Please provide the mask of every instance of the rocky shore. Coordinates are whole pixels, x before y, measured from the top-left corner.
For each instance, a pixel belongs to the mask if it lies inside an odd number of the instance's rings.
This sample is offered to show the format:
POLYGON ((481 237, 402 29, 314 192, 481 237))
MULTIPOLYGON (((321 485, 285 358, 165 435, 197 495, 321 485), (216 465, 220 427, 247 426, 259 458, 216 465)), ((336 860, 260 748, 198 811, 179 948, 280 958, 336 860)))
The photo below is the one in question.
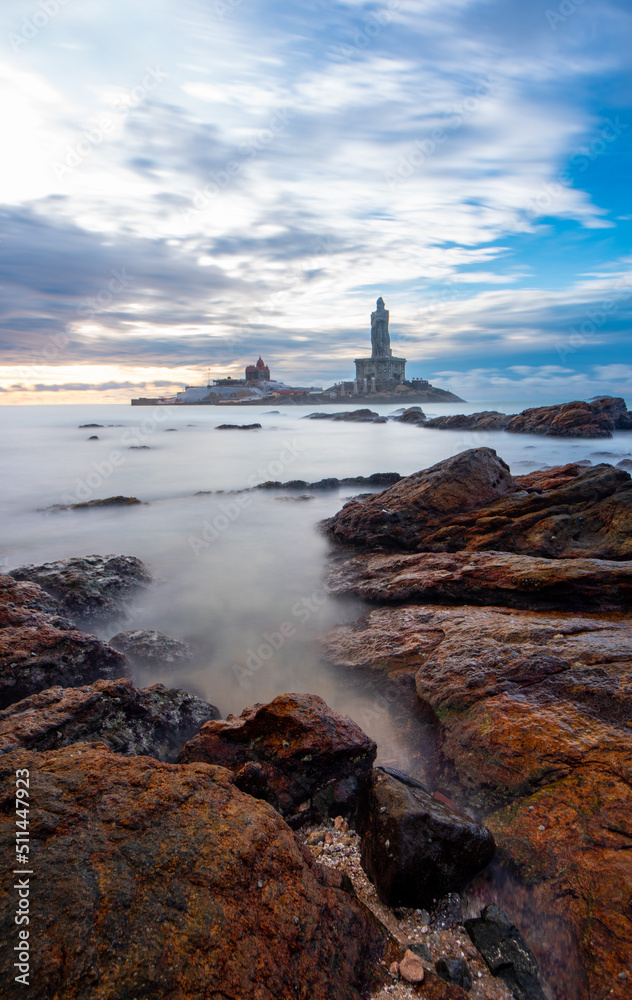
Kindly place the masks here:
POLYGON ((560 1000, 591 1000, 629 997, 632 981, 632 810, 632 639, 631 592, 632 482, 626 472, 606 464, 589 469, 572 465, 516 477, 494 451, 476 448, 404 479, 378 495, 347 503, 322 529, 338 544, 330 562, 329 587, 334 594, 359 597, 378 606, 357 621, 331 630, 324 643, 324 658, 338 669, 370 676, 379 690, 404 691, 414 684, 419 708, 436 735, 424 762, 425 780, 478 819, 493 834, 497 847, 490 880, 475 882, 470 890, 489 903, 500 903, 524 933, 544 975, 549 995, 560 1000))
MULTIPOLYGON (((130 601, 152 583, 148 569, 132 556, 91 556, 17 569, 0 578, 0 835, 5 886, 10 886, 23 852, 38 887, 28 965, 41 1000, 118 1000, 122 997, 352 1000, 421 997, 431 1000, 625 1000, 632 984, 632 617, 632 480, 624 469, 573 464, 519 476, 490 448, 475 448, 405 478, 392 473, 367 478, 382 492, 353 499, 321 526, 334 545, 328 569, 328 590, 375 605, 358 619, 334 627, 322 640, 322 656, 330 668, 381 703, 402 703, 401 723, 417 741, 408 774, 376 762, 377 746, 359 725, 314 694, 287 693, 222 720, 218 707, 180 689, 135 686, 135 670, 187 665, 195 654, 189 644, 141 627, 119 630, 130 601), (28 852, 15 845, 16 772, 28 775, 28 852), (113 633, 107 643, 84 631, 93 622, 113 633)), ((9 891, 0 896, 0 966, 5 983, 14 981, 15 900, 9 891)))

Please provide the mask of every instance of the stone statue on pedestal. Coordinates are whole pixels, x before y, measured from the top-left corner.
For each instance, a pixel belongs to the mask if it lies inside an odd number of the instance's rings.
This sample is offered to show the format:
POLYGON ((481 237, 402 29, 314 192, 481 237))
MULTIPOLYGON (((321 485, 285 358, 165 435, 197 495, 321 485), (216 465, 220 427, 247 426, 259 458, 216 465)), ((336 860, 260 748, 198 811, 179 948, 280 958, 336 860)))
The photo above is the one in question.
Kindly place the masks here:
POLYGON ((385 309, 384 299, 381 296, 377 301, 377 309, 371 315, 371 332, 372 354, 372 358, 383 358, 390 357, 392 353, 390 346, 390 337, 388 329, 389 321, 389 311, 385 309))

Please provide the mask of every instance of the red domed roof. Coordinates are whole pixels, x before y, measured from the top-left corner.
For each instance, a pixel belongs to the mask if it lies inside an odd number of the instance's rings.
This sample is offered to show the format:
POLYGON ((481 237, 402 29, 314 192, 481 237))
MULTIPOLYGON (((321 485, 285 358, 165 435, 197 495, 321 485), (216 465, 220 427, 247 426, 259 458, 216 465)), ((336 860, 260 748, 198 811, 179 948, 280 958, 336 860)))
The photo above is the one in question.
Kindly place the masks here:
POLYGON ((267 368, 267 367, 260 356, 256 364, 256 369, 263 369, 267 368))

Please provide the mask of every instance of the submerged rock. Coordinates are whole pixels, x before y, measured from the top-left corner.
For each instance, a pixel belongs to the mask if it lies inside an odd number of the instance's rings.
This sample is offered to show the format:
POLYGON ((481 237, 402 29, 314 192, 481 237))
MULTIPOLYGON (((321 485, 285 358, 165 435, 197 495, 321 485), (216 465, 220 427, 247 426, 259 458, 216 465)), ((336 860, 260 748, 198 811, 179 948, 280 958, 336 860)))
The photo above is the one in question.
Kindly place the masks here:
POLYGON ((92 555, 84 557, 70 558, 35 566, 31 565, 23 566, 11 571, 10 575, 17 580, 28 580, 37 583, 58 600, 65 613, 80 619, 95 620, 109 620, 125 613, 125 601, 132 596, 135 590, 148 584, 151 579, 142 562, 137 557, 110 555, 106 556, 92 555))
MULTIPOLYGON (((18 750, 0 757, 0 779, 6 795, 0 825, 5 884, 15 863, 15 821, 13 793, 16 769, 30 771, 30 837, 40 890, 37 894, 37 933, 31 936, 30 973, 42 999, 64 995, 64 1000, 119 1000, 123 997, 234 998, 241 1000, 276 1000, 303 995, 311 1000, 362 1000, 379 981, 379 960, 390 959, 388 934, 366 908, 347 892, 342 876, 315 863, 274 809, 238 791, 226 769, 202 764, 176 765, 157 762, 149 757, 125 757, 88 744, 75 744, 61 750, 38 753, 18 750)), ((15 894, 6 892, 0 904, 0 971, 6 982, 14 981, 15 894)))
POLYGON ((127 662, 124 656, 96 638, 79 630, 63 615, 61 605, 38 586, 30 582, 17 582, 13 577, 0 575, 0 709, 53 685, 70 687, 103 678, 114 678, 126 672, 127 662))
POLYGON ((425 426, 435 429, 466 430, 496 431, 506 429, 511 416, 495 411, 482 411, 471 414, 463 414, 443 416, 430 419, 426 422, 425 426))
POLYGON ((147 667, 154 667, 171 666, 190 662, 193 657, 193 652, 187 644, 154 630, 138 629, 118 633, 108 641, 110 645, 124 654, 135 664, 147 667))
POLYGON ((335 421, 358 422, 387 422, 378 413, 367 408, 362 408, 351 411, 327 412, 316 412, 308 415, 302 419, 320 420, 327 419, 335 421))
POLYGON ((226 424, 218 425, 216 429, 220 430, 231 429, 259 429, 263 426, 259 423, 253 423, 245 425, 231 424, 226 424))
POLYGON ((494 854, 494 842, 489 830, 433 798, 418 783, 401 781, 380 768, 375 768, 361 779, 358 798, 356 828, 362 837, 361 854, 362 865, 375 886, 380 900, 390 906, 427 907, 448 892, 459 892, 491 861, 494 854))
POLYGON ((376 744, 350 719, 331 710, 320 697, 308 694, 283 694, 269 702, 245 709, 239 717, 229 715, 225 721, 206 723, 195 737, 184 746, 179 758, 183 762, 201 761, 222 765, 234 772, 236 785, 258 798, 263 798, 284 814, 292 815, 328 783, 360 775, 371 768, 376 755, 376 744))
POLYGON ((481 953, 492 974, 501 978, 509 987, 516 1000, 547 1000, 539 983, 537 962, 526 942, 509 917, 502 908, 493 903, 484 908, 480 917, 465 921, 465 927, 473 942, 481 953))
POLYGON ((421 408, 417 406, 413 406, 406 409, 399 415, 394 418, 396 422, 400 422, 410 424, 424 424, 427 419, 421 408))
POLYGON ((103 743, 112 751, 128 755, 143 754, 163 760, 174 760, 182 746, 206 720, 220 718, 218 708, 182 690, 168 689, 160 684, 140 690, 127 679, 97 681, 90 685, 68 688, 52 687, 24 699, 0 712, 0 754, 19 747, 36 751, 56 750, 77 742, 103 743))

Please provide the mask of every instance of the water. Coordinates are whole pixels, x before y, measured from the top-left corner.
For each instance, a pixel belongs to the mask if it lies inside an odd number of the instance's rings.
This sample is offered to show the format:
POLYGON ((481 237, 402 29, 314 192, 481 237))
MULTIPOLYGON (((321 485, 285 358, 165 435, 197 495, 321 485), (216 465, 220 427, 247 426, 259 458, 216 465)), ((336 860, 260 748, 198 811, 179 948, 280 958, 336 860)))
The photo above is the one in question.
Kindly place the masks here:
MULTIPOLYGON (((192 666, 163 671, 137 671, 132 678, 141 686, 157 682, 185 688, 216 704, 224 715, 287 690, 318 693, 335 709, 347 713, 378 741, 380 760, 411 771, 417 767, 401 735, 401 720, 396 712, 377 705, 374 692, 319 662, 317 637, 327 626, 358 617, 368 609, 359 602, 328 599, 323 592, 324 561, 330 544, 317 530, 318 521, 336 512, 354 488, 315 494, 309 501, 280 501, 284 491, 263 491, 227 496, 194 495, 201 490, 237 490, 265 480, 319 479, 393 471, 408 475, 465 449, 480 446, 494 447, 516 473, 582 459, 616 462, 630 454, 632 440, 624 432, 607 441, 548 439, 507 434, 426 430, 402 424, 351 424, 301 420, 314 407, 285 407, 275 414, 267 407, 145 407, 93 406, 0 407, 2 462, 0 564, 3 569, 90 553, 136 555, 146 563, 156 583, 132 602, 127 619, 97 630, 103 640, 124 629, 153 628, 193 644, 197 654, 192 666), (48 506, 121 494, 140 498, 142 506, 51 513, 48 506), (217 431, 218 423, 255 423, 264 425, 258 431, 217 431), (95 429, 78 429, 87 422, 106 425, 95 429)), ((428 416, 488 409, 516 412, 534 403, 425 404, 428 416)), ((373 407, 383 414, 394 412, 393 403, 373 407)))

